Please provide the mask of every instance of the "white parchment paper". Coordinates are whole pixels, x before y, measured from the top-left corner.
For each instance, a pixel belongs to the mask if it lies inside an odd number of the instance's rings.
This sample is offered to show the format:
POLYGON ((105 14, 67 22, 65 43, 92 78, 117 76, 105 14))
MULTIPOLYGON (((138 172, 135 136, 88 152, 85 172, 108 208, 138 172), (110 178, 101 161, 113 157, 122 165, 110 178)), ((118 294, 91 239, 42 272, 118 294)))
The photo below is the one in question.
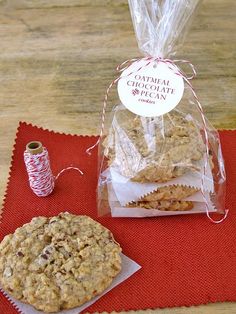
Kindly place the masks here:
MULTIPOLYGON (((108 186, 108 197, 109 205, 111 209, 111 217, 144 217, 163 216, 167 216, 187 214, 206 213, 206 206, 204 198, 201 192, 198 192, 191 196, 184 200, 189 200, 193 201, 194 206, 191 210, 187 211, 164 211, 156 209, 149 209, 137 207, 133 207, 131 208, 127 207, 123 207, 118 200, 114 191, 111 182, 108 186)), ((209 212, 215 212, 217 211, 212 202, 210 198, 210 194, 206 191, 204 195, 206 199, 208 204, 208 208, 209 212)))
MULTIPOLYGON (((101 295, 97 296, 88 302, 79 307, 70 310, 66 310, 55 313, 56 314, 77 314, 84 310, 88 307, 94 303, 110 290, 114 288, 122 282, 127 279, 131 276, 141 268, 141 266, 125 255, 121 253, 122 265, 122 269, 121 271, 113 281, 112 283, 101 295)), ((2 289, 0 288, 3 293, 9 300, 18 311, 22 314, 41 314, 45 313, 41 311, 38 311, 31 306, 27 304, 21 302, 17 300, 12 297, 2 289)))
MULTIPOLYGON (((175 185, 182 185, 186 186, 193 187, 200 190, 202 182, 202 177, 204 177, 204 187, 205 191, 210 192, 214 192, 214 184, 211 170, 209 164, 206 171, 205 177, 203 173, 204 165, 204 161, 202 161, 200 165, 200 171, 196 172, 190 171, 182 176, 179 177, 164 183, 143 183, 133 182, 126 177, 119 174, 114 168, 110 167, 104 174, 112 184, 112 187, 115 193, 116 198, 120 203, 122 207, 131 202, 139 200, 143 196, 148 194, 156 190, 161 187, 175 185)), ((197 201, 201 201, 199 193, 193 200, 197 201)))

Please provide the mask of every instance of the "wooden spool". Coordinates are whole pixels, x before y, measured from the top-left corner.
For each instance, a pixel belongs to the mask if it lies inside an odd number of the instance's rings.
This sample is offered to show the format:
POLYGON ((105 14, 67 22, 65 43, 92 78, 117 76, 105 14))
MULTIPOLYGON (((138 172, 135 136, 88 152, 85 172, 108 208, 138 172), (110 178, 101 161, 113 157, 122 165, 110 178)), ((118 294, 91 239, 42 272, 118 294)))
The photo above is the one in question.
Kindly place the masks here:
POLYGON ((43 152, 43 147, 41 142, 37 141, 31 141, 33 142, 29 142, 26 146, 26 148, 27 152, 28 152, 33 155, 39 154, 43 152))

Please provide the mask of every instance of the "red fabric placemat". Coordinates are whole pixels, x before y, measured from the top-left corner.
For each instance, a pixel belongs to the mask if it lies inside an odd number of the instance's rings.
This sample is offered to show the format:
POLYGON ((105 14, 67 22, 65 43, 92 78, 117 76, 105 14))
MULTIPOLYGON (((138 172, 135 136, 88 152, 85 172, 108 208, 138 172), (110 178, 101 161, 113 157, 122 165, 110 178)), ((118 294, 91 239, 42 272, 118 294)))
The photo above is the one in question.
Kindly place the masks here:
MULTIPOLYGON (((204 303, 220 301, 236 301, 236 198, 235 194, 236 182, 236 131, 220 131, 221 138, 227 173, 227 206, 230 210, 228 218, 222 224, 216 225, 211 223, 204 214, 197 215, 134 219, 126 218, 97 218, 95 193, 97 177, 97 160, 96 151, 89 157, 85 152, 86 148, 96 142, 96 137, 63 135, 22 123, 21 122, 18 132, 13 154, 11 170, 0 227, 0 240, 7 234, 13 231, 24 223, 29 222, 32 217, 40 215, 52 216, 62 211, 69 211, 76 214, 86 214, 96 219, 111 230, 122 247, 124 253, 139 263, 142 269, 103 297, 88 309, 89 312, 115 311, 165 307, 198 305, 204 303), (73 171, 66 173, 58 179, 54 193, 46 198, 40 198, 33 194, 28 185, 27 176, 23 160, 23 152, 27 143, 33 140, 39 140, 48 148, 53 173, 57 173, 60 169, 71 164, 76 165, 84 171, 85 175, 81 176, 73 171)), ((8 314, 18 313, 4 296, 0 293, 0 305, 1 313, 8 314)))

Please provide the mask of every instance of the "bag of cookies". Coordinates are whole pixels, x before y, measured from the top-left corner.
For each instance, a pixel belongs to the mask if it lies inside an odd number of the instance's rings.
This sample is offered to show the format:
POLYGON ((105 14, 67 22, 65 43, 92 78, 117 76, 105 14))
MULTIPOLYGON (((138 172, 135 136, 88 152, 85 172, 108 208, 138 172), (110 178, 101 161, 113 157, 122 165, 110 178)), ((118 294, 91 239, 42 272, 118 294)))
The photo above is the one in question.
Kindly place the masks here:
POLYGON ((99 149, 98 210, 100 216, 109 214, 114 217, 143 217, 199 213, 206 213, 211 220, 210 212, 224 213, 225 183, 225 172, 218 132, 209 123, 203 113, 202 107, 192 86, 191 81, 196 74, 194 67, 189 61, 176 59, 175 54, 199 1, 195 0, 129 0, 129 5, 139 48, 143 57, 126 61, 117 69, 122 73, 109 87, 117 83, 118 92, 120 103, 114 106, 109 119, 110 123, 106 123, 105 112, 109 88, 104 101, 102 130, 99 145, 99 149), (182 68, 191 69, 191 74, 187 75, 182 68))

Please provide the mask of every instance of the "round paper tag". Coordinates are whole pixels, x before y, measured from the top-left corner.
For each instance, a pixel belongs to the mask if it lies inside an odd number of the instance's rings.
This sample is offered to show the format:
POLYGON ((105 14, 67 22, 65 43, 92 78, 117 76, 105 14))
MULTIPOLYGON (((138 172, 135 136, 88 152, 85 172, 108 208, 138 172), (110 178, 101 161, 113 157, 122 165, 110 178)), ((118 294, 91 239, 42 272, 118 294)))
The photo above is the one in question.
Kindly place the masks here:
POLYGON ((162 62, 152 62, 146 66, 148 60, 141 60, 135 62, 125 70, 122 73, 121 78, 118 82, 118 91, 119 97, 122 103, 127 109, 136 114, 141 116, 148 117, 160 116, 170 111, 177 106, 183 96, 184 88, 184 82, 182 77, 176 74, 174 70, 170 69, 168 65, 162 62))

